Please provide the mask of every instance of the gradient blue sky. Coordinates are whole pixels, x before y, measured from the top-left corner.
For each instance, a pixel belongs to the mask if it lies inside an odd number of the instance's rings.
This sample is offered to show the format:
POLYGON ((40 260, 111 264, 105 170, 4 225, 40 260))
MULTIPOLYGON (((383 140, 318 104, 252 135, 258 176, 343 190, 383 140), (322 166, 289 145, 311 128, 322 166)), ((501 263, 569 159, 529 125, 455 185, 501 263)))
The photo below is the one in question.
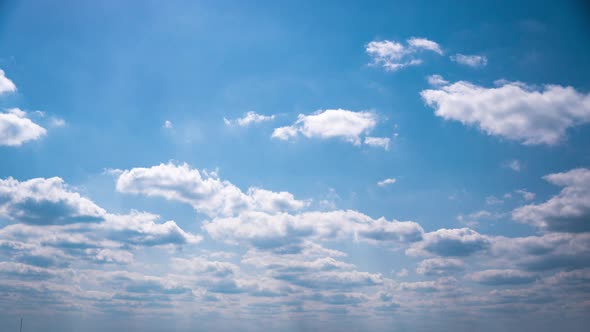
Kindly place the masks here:
POLYGON ((260 330, 293 331, 461 331, 465 330, 582 331, 590 324, 590 8, 581 1, 388 1, 274 1, 250 3, 235 1, 0 1, 0 325, 14 331, 24 316, 26 331, 103 331, 114 327, 130 331, 260 330))

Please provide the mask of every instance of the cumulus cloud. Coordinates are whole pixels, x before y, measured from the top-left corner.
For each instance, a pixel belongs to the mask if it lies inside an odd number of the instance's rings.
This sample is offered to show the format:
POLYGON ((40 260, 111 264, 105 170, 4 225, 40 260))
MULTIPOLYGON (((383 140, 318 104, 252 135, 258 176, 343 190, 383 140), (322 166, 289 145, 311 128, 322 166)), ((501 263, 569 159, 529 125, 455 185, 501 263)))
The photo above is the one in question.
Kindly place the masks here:
POLYGON ((334 138, 340 138, 355 145, 361 145, 361 135, 368 133, 375 127, 378 121, 376 113, 366 111, 356 112, 340 109, 327 109, 329 110, 319 111, 310 115, 306 115, 300 114, 297 121, 293 125, 284 127, 276 128, 273 132, 272 137, 282 140, 287 140, 300 134, 309 138, 319 138, 323 139, 334 138))
POLYGON ((488 61, 487 57, 478 55, 471 55, 455 54, 450 57, 451 60, 457 63, 474 68, 486 66, 488 61))
MULTIPOLYGON (((566 172, 550 174, 543 178, 552 184, 563 187, 562 191, 544 203, 527 205, 514 210, 512 214, 513 219, 517 221, 535 226, 548 231, 565 232, 590 232, 590 170, 585 168, 578 168, 566 172)), ((523 192, 526 200, 526 195, 531 193, 523 192)))
POLYGON ((413 242, 421 240, 423 230, 417 223, 411 222, 388 221, 383 218, 373 219, 356 211, 349 210, 345 211, 315 212, 307 212, 295 215, 283 213, 273 215, 261 212, 249 211, 234 217, 224 218, 216 218, 202 226, 212 238, 234 244, 246 244, 259 249, 273 250, 280 252, 298 252, 302 249, 302 245, 306 239, 334 240, 352 238, 374 244, 382 243, 393 245, 413 242))
POLYGON ((490 241, 486 236, 482 235, 475 231, 468 228, 463 228, 459 229, 440 229, 434 232, 425 233, 422 241, 415 243, 406 252, 411 255, 417 255, 432 254, 440 256, 468 256, 486 249, 490 246, 490 241))
POLYGON ((0 113, 0 145, 9 146, 19 146, 28 141, 39 139, 46 134, 46 130, 42 127, 30 120, 25 112, 17 108, 13 108, 4 113, 0 113))
POLYGON ((546 85, 540 88, 517 82, 500 82, 498 87, 488 88, 461 81, 435 89, 422 90, 421 95, 426 104, 435 109, 435 115, 445 119, 458 121, 466 125, 476 126, 483 131, 490 135, 494 135, 521 142, 526 145, 536 145, 540 144, 553 145, 558 143, 564 139, 568 128, 590 122, 590 94, 581 93, 570 87, 565 87, 558 85, 546 85))
POLYGON ((418 274, 425 275, 444 275, 463 271, 465 265, 463 261, 458 259, 450 258, 431 258, 421 261, 418 265, 416 271, 418 274))
POLYGON ((422 51, 430 51, 442 55, 443 53, 440 47, 436 42, 423 38, 409 38, 406 45, 395 41, 386 40, 380 41, 372 41, 367 44, 365 48, 366 53, 370 56, 372 60, 371 65, 381 66, 388 71, 395 71, 407 66, 421 64, 422 60, 415 57, 422 51))
POLYGON ((98 262, 130 262, 131 254, 121 249, 126 246, 155 246, 172 244, 179 245, 199 242, 202 237, 185 232, 172 221, 157 223, 159 216, 152 214, 133 211, 129 214, 111 214, 67 186, 61 178, 54 177, 49 179, 41 178, 31 179, 23 182, 10 178, 0 180, 0 217, 12 223, 0 230, 1 238, 6 240, 4 250, 8 250, 15 257, 27 257, 43 264, 50 264, 52 257, 60 257, 67 261, 65 257, 74 255, 98 262))
POLYGON ((104 219, 106 212, 88 199, 83 197, 78 193, 70 190, 61 178, 56 177, 48 179, 38 178, 21 182, 12 178, 0 179, 0 215, 23 223, 38 225, 57 225, 86 222, 98 222, 104 219))
POLYGON ((495 265, 504 267, 505 268, 509 266, 530 271, 541 271, 559 269, 574 269, 590 267, 590 233, 550 233, 540 236, 532 236, 512 238, 504 237, 493 237, 491 241, 491 246, 489 252, 490 257, 494 259, 495 265))
POLYGON ((0 95, 7 93, 14 92, 17 90, 17 89, 15 85, 10 79, 6 77, 5 73, 1 68, 0 71, 0 95))
POLYGON ((190 204, 196 211, 212 216, 222 215, 227 216, 234 215, 244 210, 250 210, 265 211, 270 213, 283 211, 298 210, 307 206, 309 202, 297 200, 289 192, 274 192, 258 188, 251 188, 245 193, 229 182, 219 179, 215 173, 210 173, 193 169, 186 164, 177 165, 169 163, 147 168, 136 168, 122 171, 118 176, 116 187, 118 191, 126 193, 141 194, 150 196, 161 197, 190 204))
POLYGON ((248 111, 243 117, 231 120, 224 118, 224 123, 227 125, 237 125, 242 127, 246 127, 252 124, 255 124, 263 122, 272 121, 275 117, 275 115, 265 115, 259 114, 253 111, 248 111))

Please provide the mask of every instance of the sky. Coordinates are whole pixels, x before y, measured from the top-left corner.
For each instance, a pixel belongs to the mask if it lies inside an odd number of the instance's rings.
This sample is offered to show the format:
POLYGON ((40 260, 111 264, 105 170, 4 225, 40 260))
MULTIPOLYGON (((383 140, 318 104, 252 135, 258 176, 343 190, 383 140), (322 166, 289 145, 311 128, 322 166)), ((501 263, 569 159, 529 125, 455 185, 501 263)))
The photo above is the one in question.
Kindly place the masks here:
POLYGON ((305 331, 585 331, 590 323, 590 34, 590 7, 582 1, 126 1, 14 1, 0 1, 0 325, 7 331, 17 331, 23 317, 23 331, 67 332, 72 331, 305 331))

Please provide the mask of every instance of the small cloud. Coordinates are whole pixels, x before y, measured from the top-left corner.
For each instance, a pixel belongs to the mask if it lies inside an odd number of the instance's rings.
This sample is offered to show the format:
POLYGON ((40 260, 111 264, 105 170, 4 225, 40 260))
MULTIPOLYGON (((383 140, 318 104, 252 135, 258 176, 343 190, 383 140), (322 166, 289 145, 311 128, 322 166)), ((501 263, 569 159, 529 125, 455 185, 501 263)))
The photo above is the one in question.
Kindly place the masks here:
POLYGON ((381 181, 377 182, 377 185, 383 187, 387 185, 393 184, 396 183, 397 180, 394 178, 388 178, 381 181))
POLYGON ((378 117, 376 113, 368 111, 363 111, 357 112, 341 109, 329 109, 325 110, 321 110, 309 115, 300 114, 296 122, 289 126, 275 128, 271 137, 282 140, 287 140, 302 135, 309 138, 318 138, 325 139, 340 138, 357 146, 361 146, 362 137, 373 129, 378 124, 378 117))
POLYGON ((451 60, 457 63, 468 66, 473 68, 482 67, 486 66, 488 61, 487 57, 478 55, 469 55, 457 54, 450 57, 451 60))
POLYGON ((487 196, 485 200, 487 205, 494 205, 503 204, 504 202, 504 201, 494 196, 487 196))
POLYGON ((170 129, 174 128, 173 127, 173 125, 171 121, 167 120, 166 119, 163 125, 163 128, 170 129))
POLYGON ((536 194, 528 191, 524 189, 517 189, 519 190, 515 190, 515 192, 521 195, 522 195, 523 199, 527 201, 529 201, 533 200, 536 196, 536 194))
POLYGON ((427 80, 430 85, 435 86, 439 86, 448 84, 449 82, 444 79, 441 75, 435 74, 427 77, 427 80))
POLYGON ((443 55, 443 51, 441 49, 439 44, 433 41, 429 40, 425 38, 412 38, 407 41, 409 45, 415 48, 419 49, 423 49, 432 51, 441 55, 443 55))
POLYGON ((273 120, 275 117, 275 115, 263 115, 252 111, 248 111, 243 117, 234 120, 230 120, 224 117, 224 123, 229 126, 232 125, 237 125, 241 127, 246 127, 252 124, 254 124, 273 120))
POLYGON ((406 268, 402 268, 401 270, 394 274, 398 277, 404 277, 408 276, 409 272, 406 268))
POLYGON ((59 128, 60 127, 64 127, 66 124, 65 120, 64 120, 60 118, 52 117, 49 123, 51 127, 55 127, 59 128))
POLYGON ((26 142, 39 139, 47 133, 46 129, 37 124, 27 117, 27 113, 17 108, 13 108, 6 111, 6 113, 0 113, 0 146, 19 146, 26 142))
POLYGON ((373 59, 370 65, 377 66, 381 66, 387 71, 395 71, 407 66, 422 64, 422 60, 415 57, 420 51, 431 51, 441 55, 443 54, 439 44, 425 38, 414 38, 407 39, 407 44, 405 45, 399 42, 387 40, 379 41, 372 41, 366 45, 365 50, 368 55, 373 59))
POLYGON ((508 168, 516 172, 518 172, 522 170, 523 166, 519 160, 514 159, 508 161, 503 164, 503 167, 508 168))
POLYGON ((5 72, 1 69, 0 70, 0 95, 7 93, 14 92, 17 90, 15 85, 10 79, 5 76, 5 72))
POLYGON ((370 137, 366 136, 363 142, 367 145, 375 147, 380 147, 386 150, 389 150, 390 140, 390 138, 384 137, 370 137))

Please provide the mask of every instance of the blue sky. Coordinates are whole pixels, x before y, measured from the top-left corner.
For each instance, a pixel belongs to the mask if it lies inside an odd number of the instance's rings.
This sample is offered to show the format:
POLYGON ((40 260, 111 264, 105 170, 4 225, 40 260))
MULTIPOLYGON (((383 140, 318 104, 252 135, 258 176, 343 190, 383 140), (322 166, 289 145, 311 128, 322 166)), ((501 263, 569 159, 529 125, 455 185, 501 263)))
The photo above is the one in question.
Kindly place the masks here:
POLYGON ((590 60, 590 8, 581 2, 509 1, 436 3, 423 1, 359 2, 241 2, 147 1, 141 2, 15 1, 0 3, 0 310, 1 326, 18 329, 18 317, 24 317, 27 330, 64 331, 98 331, 122 327, 130 331, 197 330, 358 331, 554 330, 556 326, 580 332, 588 325, 590 269, 590 60))

